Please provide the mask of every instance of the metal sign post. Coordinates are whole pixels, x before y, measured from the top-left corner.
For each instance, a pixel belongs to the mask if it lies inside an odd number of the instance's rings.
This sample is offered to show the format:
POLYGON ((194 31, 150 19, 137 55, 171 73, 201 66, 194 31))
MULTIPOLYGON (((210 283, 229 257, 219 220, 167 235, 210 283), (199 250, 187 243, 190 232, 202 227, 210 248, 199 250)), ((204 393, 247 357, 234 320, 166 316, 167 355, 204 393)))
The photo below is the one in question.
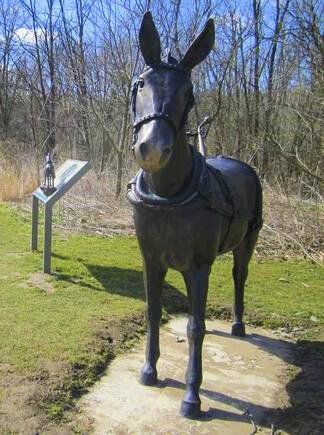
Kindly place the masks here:
POLYGON ((72 160, 69 159, 60 166, 57 170, 54 184, 55 190, 52 194, 47 196, 40 187, 33 192, 32 203, 32 223, 31 246, 31 250, 37 250, 38 242, 38 232, 39 200, 44 204, 45 213, 44 222, 44 239, 43 262, 43 272, 50 274, 51 272, 51 253, 52 231, 52 210, 54 205, 90 168, 90 164, 88 161, 72 160))

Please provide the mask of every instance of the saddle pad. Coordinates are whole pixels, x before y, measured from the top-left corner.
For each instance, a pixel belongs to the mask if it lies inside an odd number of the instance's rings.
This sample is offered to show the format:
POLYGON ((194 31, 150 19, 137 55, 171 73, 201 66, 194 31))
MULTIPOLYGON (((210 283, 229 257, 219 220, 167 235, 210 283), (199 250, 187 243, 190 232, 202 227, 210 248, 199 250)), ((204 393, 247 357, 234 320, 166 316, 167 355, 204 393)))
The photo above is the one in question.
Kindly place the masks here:
POLYGON ((229 216, 237 216, 244 217, 249 219, 253 218, 254 214, 250 209, 248 199, 250 192, 248 188, 244 188, 244 182, 247 178, 256 177, 254 170, 247 164, 235 159, 225 156, 218 156, 216 157, 210 157, 206 159, 207 179, 204 184, 204 192, 200 192, 207 198, 209 198, 209 207, 219 212, 229 216))

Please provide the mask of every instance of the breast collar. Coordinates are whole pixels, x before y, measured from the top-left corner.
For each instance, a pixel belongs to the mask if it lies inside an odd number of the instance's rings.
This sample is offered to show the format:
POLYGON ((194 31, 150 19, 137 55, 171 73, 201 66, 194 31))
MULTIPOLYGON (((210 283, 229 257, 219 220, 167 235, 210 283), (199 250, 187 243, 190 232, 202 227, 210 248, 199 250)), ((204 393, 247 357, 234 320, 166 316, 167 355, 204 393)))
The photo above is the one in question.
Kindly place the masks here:
POLYGON ((162 197, 150 191, 144 177, 144 172, 141 168, 136 175, 129 183, 127 187, 127 199, 134 205, 140 205, 152 208, 156 207, 160 209, 164 207, 169 208, 176 208, 193 203, 194 199, 199 195, 199 186, 201 185, 206 169, 206 164, 205 159, 195 148, 191 146, 191 150, 193 157, 193 169, 191 178, 189 182, 185 187, 185 188, 176 194, 168 197, 162 197))

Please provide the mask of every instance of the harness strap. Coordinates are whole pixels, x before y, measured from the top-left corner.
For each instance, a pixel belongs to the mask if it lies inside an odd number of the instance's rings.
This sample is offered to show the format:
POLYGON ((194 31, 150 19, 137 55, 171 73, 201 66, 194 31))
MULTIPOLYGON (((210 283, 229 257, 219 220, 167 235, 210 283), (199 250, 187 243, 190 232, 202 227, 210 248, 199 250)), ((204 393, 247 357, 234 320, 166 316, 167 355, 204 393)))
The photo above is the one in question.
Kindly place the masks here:
POLYGON ((169 122, 172 127, 176 133, 178 129, 175 123, 174 122, 167 113, 159 112, 155 112, 157 113, 150 113, 142 117, 137 119, 133 124, 133 129, 135 133, 144 123, 155 119, 163 119, 169 122))
MULTIPOLYGON (((193 106, 195 101, 194 99, 193 90, 185 107, 182 119, 179 126, 177 126, 173 119, 172 119, 168 113, 160 112, 156 112, 150 113, 139 118, 137 118, 136 113, 136 100, 140 78, 134 82, 132 87, 131 96, 131 106, 133 121, 133 144, 137 139, 137 133, 141 126, 145 123, 155 119, 163 119, 167 121, 171 126, 174 131, 176 137, 179 131, 183 128, 187 120, 188 115, 193 106)), ((155 67, 162 67, 168 69, 182 70, 181 68, 163 63, 154 66, 155 67)), ((147 66, 146 70, 152 68, 153 66, 147 66)))
POLYGON ((150 191, 145 181, 143 170, 141 169, 136 176, 132 179, 128 185, 128 192, 127 196, 131 203, 135 204, 140 202, 144 205, 155 206, 175 206, 177 207, 191 202, 198 194, 197 186, 199 186, 203 172, 204 166, 204 158, 192 148, 191 148, 193 155, 193 172, 189 183, 182 191, 170 197, 161 197, 150 191), (133 198, 133 194, 135 194, 135 201, 133 198))

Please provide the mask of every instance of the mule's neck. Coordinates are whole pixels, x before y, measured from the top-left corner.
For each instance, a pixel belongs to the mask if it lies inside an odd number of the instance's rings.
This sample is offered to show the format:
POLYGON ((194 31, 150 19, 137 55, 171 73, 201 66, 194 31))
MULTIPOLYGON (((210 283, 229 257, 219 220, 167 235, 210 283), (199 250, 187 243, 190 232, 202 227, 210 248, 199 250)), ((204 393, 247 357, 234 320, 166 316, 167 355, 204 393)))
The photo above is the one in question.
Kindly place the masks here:
POLYGON ((176 141, 173 146, 172 154, 169 161, 165 167, 156 173, 152 173, 144 172, 144 178, 150 190, 159 196, 168 197, 176 194, 181 191, 190 179, 192 172, 193 166, 192 153, 186 137, 185 129, 183 128, 178 134, 176 141))

